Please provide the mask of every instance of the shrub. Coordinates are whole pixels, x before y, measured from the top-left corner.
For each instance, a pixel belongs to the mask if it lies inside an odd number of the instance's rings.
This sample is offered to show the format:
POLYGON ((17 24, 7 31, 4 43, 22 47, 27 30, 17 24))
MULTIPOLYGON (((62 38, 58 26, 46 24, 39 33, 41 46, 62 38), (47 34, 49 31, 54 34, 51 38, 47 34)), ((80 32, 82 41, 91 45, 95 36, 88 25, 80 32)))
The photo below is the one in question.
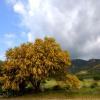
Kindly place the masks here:
POLYGON ((69 74, 65 77, 67 78, 66 83, 67 87, 65 88, 70 89, 79 89, 81 87, 81 83, 79 79, 74 75, 69 74))
POLYGON ((53 87, 53 90, 60 90, 62 88, 58 85, 57 85, 53 87))
POLYGON ((96 88, 98 85, 95 81, 91 86, 91 88, 96 88))

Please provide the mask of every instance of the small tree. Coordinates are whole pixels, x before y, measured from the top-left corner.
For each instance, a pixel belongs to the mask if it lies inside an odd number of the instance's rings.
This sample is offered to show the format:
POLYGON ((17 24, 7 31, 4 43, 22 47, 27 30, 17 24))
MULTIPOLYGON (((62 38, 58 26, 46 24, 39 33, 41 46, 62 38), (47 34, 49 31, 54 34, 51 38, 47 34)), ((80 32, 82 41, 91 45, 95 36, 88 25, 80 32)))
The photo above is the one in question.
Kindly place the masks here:
POLYGON ((10 49, 6 52, 6 60, 3 67, 4 67, 3 82, 3 88, 7 90, 11 89, 14 90, 23 90, 28 83, 31 82, 33 86, 33 88, 37 91, 39 90, 40 84, 40 83, 48 77, 53 77, 57 79, 64 79, 64 78, 66 75, 68 66, 70 66, 71 62, 70 63, 70 58, 68 52, 65 52, 63 51, 58 43, 56 43, 55 39, 51 38, 45 38, 44 40, 40 39, 36 39, 35 42, 36 43, 26 43, 21 45, 21 46, 10 49))
POLYGON ((65 81, 67 85, 67 88, 71 90, 72 89, 79 89, 81 86, 81 82, 75 75, 67 74, 66 77, 66 81, 65 81))

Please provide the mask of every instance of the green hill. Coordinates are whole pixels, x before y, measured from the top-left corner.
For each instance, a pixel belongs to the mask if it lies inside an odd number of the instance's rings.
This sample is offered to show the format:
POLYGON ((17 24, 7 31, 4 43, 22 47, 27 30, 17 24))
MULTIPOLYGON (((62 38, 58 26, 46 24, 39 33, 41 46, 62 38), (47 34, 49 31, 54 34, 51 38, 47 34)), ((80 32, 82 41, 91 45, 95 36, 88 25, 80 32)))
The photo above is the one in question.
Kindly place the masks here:
POLYGON ((70 69, 71 72, 75 74, 81 79, 92 78, 96 80, 100 80, 100 59, 91 59, 87 61, 85 60, 79 59, 75 59, 73 60, 72 61, 72 67, 70 69))

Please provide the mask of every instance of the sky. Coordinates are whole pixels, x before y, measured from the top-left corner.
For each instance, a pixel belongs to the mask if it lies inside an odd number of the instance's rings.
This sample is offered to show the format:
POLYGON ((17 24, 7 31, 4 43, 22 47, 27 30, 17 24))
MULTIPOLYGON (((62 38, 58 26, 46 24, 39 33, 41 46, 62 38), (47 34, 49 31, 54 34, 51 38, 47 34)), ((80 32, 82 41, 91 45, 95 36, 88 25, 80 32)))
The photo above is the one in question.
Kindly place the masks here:
POLYGON ((0 0, 0 59, 3 60, 5 59, 5 51, 16 46, 18 46, 22 43, 29 42, 33 42, 37 38, 42 38, 42 39, 46 36, 54 37, 64 50, 68 50, 71 54, 71 58, 75 58, 79 59, 79 58, 83 59, 100 58, 100 0, 0 0))

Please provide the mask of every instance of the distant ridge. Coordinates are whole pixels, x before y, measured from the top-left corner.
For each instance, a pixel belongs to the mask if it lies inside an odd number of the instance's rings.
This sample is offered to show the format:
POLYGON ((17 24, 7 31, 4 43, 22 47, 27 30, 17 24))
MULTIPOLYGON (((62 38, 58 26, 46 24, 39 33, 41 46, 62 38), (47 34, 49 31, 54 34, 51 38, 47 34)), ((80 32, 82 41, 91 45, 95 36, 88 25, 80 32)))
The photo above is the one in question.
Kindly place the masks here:
POLYGON ((76 59, 72 59, 72 65, 70 69, 69 68, 70 72, 71 72, 78 75, 82 76, 83 75, 84 77, 85 74, 85 77, 100 77, 100 59, 92 59, 88 60, 76 59), (84 72, 84 75, 83 74, 84 72))

